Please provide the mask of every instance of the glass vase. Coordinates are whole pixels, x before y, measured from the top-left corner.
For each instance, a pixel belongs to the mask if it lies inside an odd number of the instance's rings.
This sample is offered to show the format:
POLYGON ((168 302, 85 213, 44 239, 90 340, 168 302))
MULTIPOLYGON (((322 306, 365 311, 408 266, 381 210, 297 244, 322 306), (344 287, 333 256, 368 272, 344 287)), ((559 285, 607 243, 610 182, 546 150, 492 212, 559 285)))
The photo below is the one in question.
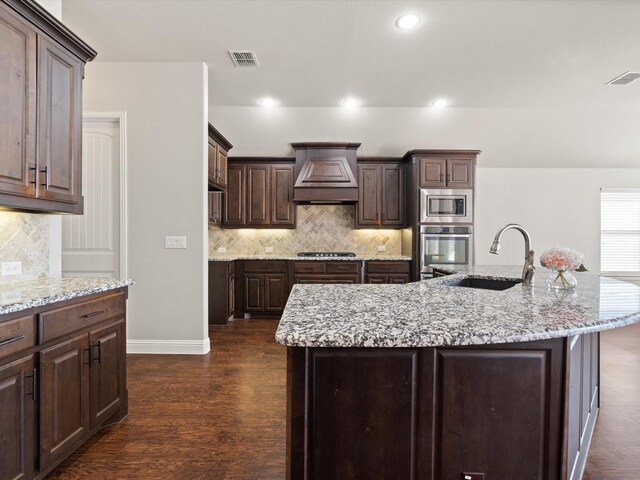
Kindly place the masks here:
POLYGON ((574 289, 577 285, 577 280, 570 271, 566 270, 552 269, 549 275, 545 281, 548 288, 554 290, 569 290, 574 289))

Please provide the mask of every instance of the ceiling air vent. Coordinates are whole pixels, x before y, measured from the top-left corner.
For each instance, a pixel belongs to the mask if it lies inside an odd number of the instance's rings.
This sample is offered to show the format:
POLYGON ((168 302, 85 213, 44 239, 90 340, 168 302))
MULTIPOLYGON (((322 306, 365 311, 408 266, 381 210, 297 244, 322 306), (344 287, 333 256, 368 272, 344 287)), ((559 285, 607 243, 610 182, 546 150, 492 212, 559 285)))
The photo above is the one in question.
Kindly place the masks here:
POLYGON ((619 76, 606 83, 606 85, 626 85, 640 78, 640 72, 627 72, 619 76))
POLYGON ((233 62, 236 67, 259 67, 259 64, 256 55, 254 51, 246 50, 229 50, 229 53, 233 62))

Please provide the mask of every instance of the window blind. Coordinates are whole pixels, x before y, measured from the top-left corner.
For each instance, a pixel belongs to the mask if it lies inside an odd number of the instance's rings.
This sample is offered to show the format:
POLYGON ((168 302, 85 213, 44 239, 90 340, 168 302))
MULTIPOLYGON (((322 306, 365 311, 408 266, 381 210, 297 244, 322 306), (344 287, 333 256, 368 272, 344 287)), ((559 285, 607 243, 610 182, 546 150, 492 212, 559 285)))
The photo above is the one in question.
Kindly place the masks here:
POLYGON ((601 189, 601 272, 609 274, 636 276, 640 275, 640 189, 601 189))

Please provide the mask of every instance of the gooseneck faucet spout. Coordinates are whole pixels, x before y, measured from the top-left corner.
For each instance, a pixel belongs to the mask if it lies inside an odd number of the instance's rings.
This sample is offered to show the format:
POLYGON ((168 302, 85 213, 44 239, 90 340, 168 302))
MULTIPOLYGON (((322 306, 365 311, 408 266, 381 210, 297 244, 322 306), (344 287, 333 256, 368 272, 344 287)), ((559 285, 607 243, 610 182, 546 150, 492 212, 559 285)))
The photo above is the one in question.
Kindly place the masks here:
POLYGON ((506 230, 515 229, 521 232, 525 241, 525 261, 522 274, 522 283, 525 285, 532 285, 535 271, 534 260, 534 252, 531 248, 531 239, 529 233, 519 224, 512 223, 506 225, 497 232, 490 248, 490 253, 495 254, 499 254, 501 236, 506 230))

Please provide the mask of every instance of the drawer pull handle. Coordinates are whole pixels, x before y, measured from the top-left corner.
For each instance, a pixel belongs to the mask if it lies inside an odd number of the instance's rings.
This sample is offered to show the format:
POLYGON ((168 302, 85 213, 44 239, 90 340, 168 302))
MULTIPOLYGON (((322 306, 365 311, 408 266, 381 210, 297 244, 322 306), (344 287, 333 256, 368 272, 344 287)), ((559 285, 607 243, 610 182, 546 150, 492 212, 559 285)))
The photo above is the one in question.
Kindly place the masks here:
POLYGON ((84 364, 89 366, 90 369, 92 365, 92 356, 91 347, 90 347, 88 348, 83 349, 87 354, 87 362, 83 362, 84 364))
POLYGON ((0 341, 0 347, 19 341, 25 338, 25 336, 23 335, 19 335, 21 336, 13 337, 0 341))
POLYGON ((89 318, 100 315, 106 312, 104 311, 106 310, 99 310, 101 311, 97 311, 86 314, 81 316, 81 318, 89 318))
POLYGON ((340 270, 346 270, 349 268, 346 266, 338 266, 337 269, 340 270))
POLYGON ((33 401, 37 401, 37 369, 34 368, 31 375, 26 375, 26 378, 32 379, 31 380, 32 385, 31 392, 26 392, 25 396, 31 396, 33 401))

